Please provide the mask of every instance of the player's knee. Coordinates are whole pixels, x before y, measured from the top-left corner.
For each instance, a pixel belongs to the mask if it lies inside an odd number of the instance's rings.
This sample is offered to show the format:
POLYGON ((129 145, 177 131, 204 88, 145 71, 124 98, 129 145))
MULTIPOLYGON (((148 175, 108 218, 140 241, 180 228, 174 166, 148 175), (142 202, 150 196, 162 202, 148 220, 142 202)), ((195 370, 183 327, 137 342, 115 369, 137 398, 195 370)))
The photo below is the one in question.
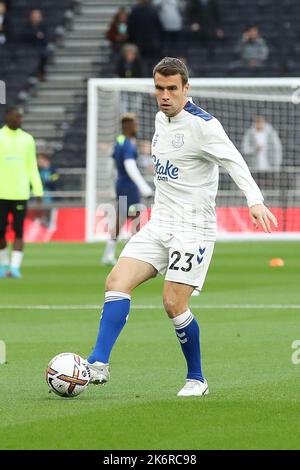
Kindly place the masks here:
POLYGON ((105 290, 106 292, 111 291, 116 291, 125 293, 129 293, 127 288, 124 284, 124 280, 120 278, 120 276, 112 271, 107 277, 106 279, 105 286, 105 290))
POLYGON ((107 276, 105 283, 105 291, 109 291, 116 290, 115 287, 117 283, 117 280, 115 276, 111 273, 107 276))
POLYGON ((181 308, 182 308, 178 299, 177 296, 170 295, 166 294, 168 295, 164 295, 163 300, 164 307, 166 312, 170 318, 172 318, 176 316, 180 313, 181 308))

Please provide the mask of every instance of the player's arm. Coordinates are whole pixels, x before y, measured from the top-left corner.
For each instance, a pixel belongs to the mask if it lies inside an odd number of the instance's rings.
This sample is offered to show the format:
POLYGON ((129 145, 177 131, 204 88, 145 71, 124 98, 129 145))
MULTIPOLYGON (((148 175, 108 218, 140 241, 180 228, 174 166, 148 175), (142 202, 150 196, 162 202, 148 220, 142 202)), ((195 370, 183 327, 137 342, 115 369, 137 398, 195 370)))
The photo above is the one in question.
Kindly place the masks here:
POLYGON ((33 195, 38 198, 43 197, 43 187, 38 168, 37 164, 35 143, 33 138, 31 138, 28 146, 27 163, 28 175, 32 190, 33 195))
POLYGON ((136 151, 134 146, 129 142, 125 145, 124 152, 123 161, 125 169, 130 179, 135 183, 139 190, 142 196, 146 197, 150 197, 153 193, 152 189, 144 179, 139 170, 136 163, 136 151))
POLYGON ((144 179, 139 170, 136 163, 136 160, 132 158, 128 158, 124 160, 124 166, 127 173, 131 180, 135 183, 139 190, 143 197, 150 197, 153 193, 152 189, 144 179))
POLYGON ((204 157, 213 162, 226 169, 237 185, 242 190, 246 197, 249 209, 251 219, 255 227, 261 226, 265 232, 271 232, 271 222, 277 228, 277 221, 275 216, 263 203, 263 196, 259 188, 254 180, 246 163, 242 156, 228 137, 218 120, 214 119, 206 123, 203 133, 203 137, 202 152, 204 157))

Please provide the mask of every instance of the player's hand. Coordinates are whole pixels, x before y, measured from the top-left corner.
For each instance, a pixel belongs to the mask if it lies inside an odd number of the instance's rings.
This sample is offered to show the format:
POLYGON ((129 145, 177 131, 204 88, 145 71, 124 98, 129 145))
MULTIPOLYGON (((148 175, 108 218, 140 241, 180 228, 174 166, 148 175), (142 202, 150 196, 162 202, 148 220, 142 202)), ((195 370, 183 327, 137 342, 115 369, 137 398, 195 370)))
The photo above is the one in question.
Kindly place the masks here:
POLYGON ((249 208, 250 215, 253 225, 257 228, 258 228, 260 224, 266 234, 267 233, 271 233, 271 222, 276 228, 278 227, 278 223, 276 218, 272 212, 263 204, 256 204, 249 208))

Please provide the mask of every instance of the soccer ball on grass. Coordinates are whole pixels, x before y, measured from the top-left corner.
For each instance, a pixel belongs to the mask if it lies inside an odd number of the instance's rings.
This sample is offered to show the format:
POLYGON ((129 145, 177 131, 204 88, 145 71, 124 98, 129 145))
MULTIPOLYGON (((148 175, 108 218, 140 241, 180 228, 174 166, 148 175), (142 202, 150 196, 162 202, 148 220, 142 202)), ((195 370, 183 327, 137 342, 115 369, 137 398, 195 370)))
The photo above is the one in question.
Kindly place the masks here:
POLYGON ((55 392, 59 396, 68 398, 70 397, 74 397, 82 393, 87 387, 90 381, 90 371, 84 359, 78 355, 73 353, 61 353, 53 358, 49 363, 46 372, 46 381, 51 391, 55 392))

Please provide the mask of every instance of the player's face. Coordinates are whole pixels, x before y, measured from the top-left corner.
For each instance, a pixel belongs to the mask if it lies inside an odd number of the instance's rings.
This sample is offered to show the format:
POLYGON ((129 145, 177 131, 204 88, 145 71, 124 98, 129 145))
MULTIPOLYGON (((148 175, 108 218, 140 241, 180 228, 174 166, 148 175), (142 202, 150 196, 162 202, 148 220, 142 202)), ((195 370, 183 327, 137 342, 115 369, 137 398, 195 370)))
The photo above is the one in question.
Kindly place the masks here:
POLYGON ((165 113, 169 117, 175 116, 182 110, 185 105, 187 101, 187 95, 189 87, 189 84, 183 85, 182 83, 182 79, 180 74, 165 77, 157 72, 154 77, 155 89, 155 93, 158 105, 161 111, 165 113))
POLYGON ((137 121, 133 120, 131 122, 131 120, 129 121, 125 121, 123 124, 123 131, 126 136, 131 137, 136 137, 138 126, 137 121))
POLYGON ((13 110, 6 114, 6 122, 9 128, 16 130, 21 127, 22 123, 22 112, 18 110, 13 110))
POLYGON ((261 131, 264 130, 265 126, 265 122, 264 118, 257 118, 255 122, 255 126, 257 131, 261 131))
POLYGON ((137 123, 136 121, 130 121, 128 124, 128 135, 129 133, 131 137, 136 137, 137 132, 138 128, 137 123))
POLYGON ((133 128, 132 133, 133 131, 133 136, 136 136, 138 131, 138 125, 137 121, 134 121, 133 124, 133 128))

